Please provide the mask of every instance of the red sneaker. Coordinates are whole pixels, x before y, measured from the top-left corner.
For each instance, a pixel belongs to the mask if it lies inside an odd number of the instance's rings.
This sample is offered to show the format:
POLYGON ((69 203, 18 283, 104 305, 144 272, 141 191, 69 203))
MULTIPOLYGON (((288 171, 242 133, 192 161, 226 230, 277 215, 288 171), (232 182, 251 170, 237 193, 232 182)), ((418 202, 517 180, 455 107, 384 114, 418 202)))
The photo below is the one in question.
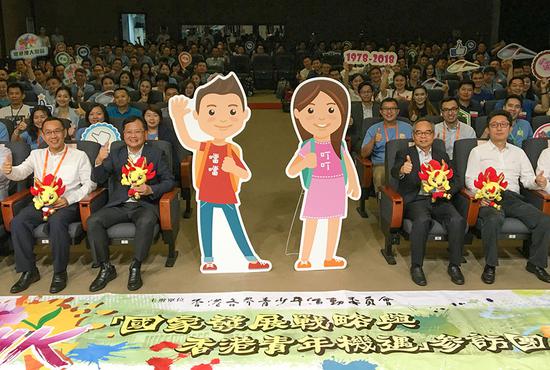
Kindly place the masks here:
POLYGON ((215 271, 217 270, 217 266, 213 263, 204 263, 201 268, 201 271, 215 271))
POLYGON ((269 270, 271 267, 271 263, 268 261, 256 261, 254 262, 250 262, 248 266, 248 269, 251 270, 269 270))

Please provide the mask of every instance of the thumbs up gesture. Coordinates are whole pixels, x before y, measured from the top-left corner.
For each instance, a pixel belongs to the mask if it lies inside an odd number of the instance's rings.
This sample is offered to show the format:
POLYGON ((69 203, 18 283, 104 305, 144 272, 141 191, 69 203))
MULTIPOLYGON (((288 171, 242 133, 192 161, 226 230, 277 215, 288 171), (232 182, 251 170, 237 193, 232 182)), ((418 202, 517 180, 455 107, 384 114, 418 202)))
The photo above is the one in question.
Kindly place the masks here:
POLYGON ((545 188, 547 184, 547 180, 545 176, 544 175, 544 171, 542 171, 536 176, 535 181, 538 186, 542 188, 545 188))
POLYGON ((375 135, 375 142, 380 142, 382 139, 381 130, 379 127, 375 135))
POLYGON ((11 154, 7 156, 6 157, 2 165, 2 172, 7 175, 9 175, 12 171, 12 156, 11 154))
POLYGON ((98 166, 102 164, 104 160, 108 157, 109 153, 110 143, 109 141, 102 145, 101 147, 96 158, 95 164, 98 166))
POLYGON ((400 170, 400 173, 406 175, 410 174, 412 171, 413 166, 412 161, 409 155, 407 155, 406 158, 406 160, 402 166, 400 170))

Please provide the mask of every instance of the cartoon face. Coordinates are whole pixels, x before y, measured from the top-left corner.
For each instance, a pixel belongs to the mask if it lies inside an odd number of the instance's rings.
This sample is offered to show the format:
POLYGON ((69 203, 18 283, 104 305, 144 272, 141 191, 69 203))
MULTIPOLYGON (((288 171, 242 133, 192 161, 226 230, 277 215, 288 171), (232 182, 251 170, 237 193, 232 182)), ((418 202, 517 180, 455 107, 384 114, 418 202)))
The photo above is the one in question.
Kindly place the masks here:
POLYGON ((132 186, 137 186, 141 185, 145 183, 147 179, 146 174, 146 170, 140 168, 136 168, 136 169, 128 174, 128 179, 132 186))
POLYGON ((232 93, 228 94, 217 94, 211 93, 204 96, 201 100, 198 108, 198 112, 193 112, 194 117, 198 122, 201 129, 207 134, 217 139, 225 139, 233 136, 242 130, 250 117, 250 111, 248 107, 243 107, 241 99, 237 95, 232 93))
POLYGON ((339 108, 335 102, 330 96, 323 92, 320 92, 305 108, 300 111, 298 109, 294 109, 294 117, 298 120, 305 130, 312 134, 315 137, 324 137, 328 136, 337 130, 341 125, 341 113, 339 108))
POLYGON ((432 186, 437 189, 444 188, 449 191, 450 187, 448 183, 447 175, 445 171, 439 170, 437 170, 433 172, 428 181, 428 183, 432 186))

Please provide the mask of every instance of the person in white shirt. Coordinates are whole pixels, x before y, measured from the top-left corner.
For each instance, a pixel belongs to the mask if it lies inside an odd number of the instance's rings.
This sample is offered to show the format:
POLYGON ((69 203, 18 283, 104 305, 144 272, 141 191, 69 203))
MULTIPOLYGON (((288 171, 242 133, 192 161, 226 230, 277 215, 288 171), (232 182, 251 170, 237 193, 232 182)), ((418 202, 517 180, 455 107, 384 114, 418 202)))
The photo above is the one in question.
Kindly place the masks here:
POLYGON ((459 105, 457 99, 453 97, 444 98, 441 103, 441 115, 444 121, 435 126, 435 136, 445 142, 446 151, 452 161, 453 155, 454 141, 467 138, 476 138, 475 130, 469 125, 461 123, 458 119, 458 115, 459 105))
POLYGON ((544 190, 549 193, 550 193, 550 147, 543 150, 540 155, 537 164, 537 168, 536 173, 539 174, 539 173, 545 176, 547 180, 547 184, 544 190))
POLYGON ((505 217, 514 217, 523 222, 531 232, 531 241, 526 269, 542 281, 550 283, 550 276, 546 271, 550 238, 550 216, 546 215, 532 205, 525 202, 520 194, 520 182, 527 189, 545 189, 548 183, 542 172, 535 175, 530 162, 523 150, 507 142, 511 129, 512 116, 504 110, 497 110, 492 112, 488 117, 489 141, 472 149, 468 161, 465 179, 465 185, 470 191, 477 192, 473 182, 478 178, 479 173, 483 172, 489 167, 493 167, 497 174, 503 173, 508 184, 502 195, 501 210, 491 207, 487 200, 482 200, 479 212, 479 218, 481 222, 481 234, 486 264, 481 279, 488 284, 492 284, 495 279, 495 269, 498 264, 498 255, 497 242, 505 217))
MULTIPOLYGON (((5 174, 0 172, 0 201, 7 197, 8 196, 9 184, 9 180, 5 175, 5 174)), ((0 163, 2 164, 7 161, 10 162, 12 157, 11 151, 6 147, 2 144, 0 147, 0 163)))
MULTIPOLYGON (((91 164, 89 158, 84 152, 68 146, 64 142, 67 130, 59 119, 51 117, 45 120, 42 127, 43 135, 49 148, 33 150, 28 158, 21 165, 12 167, 12 160, 6 160, 2 166, 2 171, 8 179, 16 181, 23 180, 33 173, 35 178, 42 181, 49 174, 62 180, 66 190, 53 205, 56 210, 48 219, 48 236, 52 250, 54 273, 49 293, 57 293, 65 288, 67 283, 67 276, 66 269, 69 259, 69 250, 71 242, 68 230, 70 224, 79 220, 79 213, 78 202, 97 187, 91 179, 91 164)), ((24 291, 33 283, 41 279, 35 262, 33 230, 43 222, 42 210, 37 210, 32 203, 16 215, 11 224, 11 234, 15 255, 16 271, 22 273, 20 278, 11 288, 11 293, 18 293, 24 291)))
POLYGON ((7 89, 10 105, 0 109, 0 119, 7 119, 12 121, 17 124, 22 120, 29 118, 30 114, 30 106, 23 104, 25 96, 23 88, 20 84, 16 83, 9 84, 7 89))

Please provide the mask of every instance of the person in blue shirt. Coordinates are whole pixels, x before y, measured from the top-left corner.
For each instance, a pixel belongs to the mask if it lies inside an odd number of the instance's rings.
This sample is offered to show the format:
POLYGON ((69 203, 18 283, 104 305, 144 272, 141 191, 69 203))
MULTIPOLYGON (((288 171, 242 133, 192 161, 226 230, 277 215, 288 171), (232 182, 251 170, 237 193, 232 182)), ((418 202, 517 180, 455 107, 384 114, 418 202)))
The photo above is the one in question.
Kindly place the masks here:
POLYGON ((114 90, 114 101, 115 105, 109 105, 107 108, 107 112, 110 118, 128 118, 132 116, 141 117, 142 113, 139 109, 129 106, 130 101, 130 97, 127 90, 124 88, 118 88, 114 90))
MULTIPOLYGON (((541 103, 539 104, 532 100, 528 99, 523 99, 522 104, 522 111, 519 116, 527 121, 531 121, 533 113, 540 114, 545 114, 550 108, 550 98, 548 92, 549 85, 548 78, 545 78, 540 80, 541 94, 541 103)), ((508 95, 516 95, 520 96, 523 94, 524 84, 523 77, 512 77, 507 88, 508 95)), ((505 103, 504 99, 496 103, 495 110, 503 109, 505 103)))
POLYGON ((472 72, 472 80, 474 84, 474 89, 472 99, 477 101, 481 104, 484 104, 484 102, 490 100, 494 100, 495 98, 492 92, 484 88, 484 74, 481 70, 477 70, 472 72))
POLYGON ((17 125, 12 134, 12 141, 22 141, 27 143, 32 150, 39 148, 41 144, 46 143, 42 134, 42 126, 44 121, 51 116, 50 110, 45 106, 40 105, 33 108, 29 120, 31 122, 22 121, 17 125))
POLYGON ((397 120, 399 112, 398 103, 396 99, 392 98, 386 98, 381 102, 380 111, 383 121, 373 125, 368 129, 362 144, 361 155, 365 158, 370 156, 373 164, 373 181, 376 191, 380 187, 384 185, 385 171, 384 165, 385 159, 385 146, 386 142, 395 139, 412 139, 412 129, 411 125, 405 122, 397 120))
MULTIPOLYGON (((525 120, 518 117, 522 111, 522 104, 523 100, 521 96, 517 95, 509 95, 504 101, 504 110, 511 114, 512 120, 512 128, 508 137, 508 142, 521 148, 523 141, 533 137, 533 132, 531 124, 525 120)), ((484 138, 489 138, 489 129, 487 127, 481 137, 484 138)))

